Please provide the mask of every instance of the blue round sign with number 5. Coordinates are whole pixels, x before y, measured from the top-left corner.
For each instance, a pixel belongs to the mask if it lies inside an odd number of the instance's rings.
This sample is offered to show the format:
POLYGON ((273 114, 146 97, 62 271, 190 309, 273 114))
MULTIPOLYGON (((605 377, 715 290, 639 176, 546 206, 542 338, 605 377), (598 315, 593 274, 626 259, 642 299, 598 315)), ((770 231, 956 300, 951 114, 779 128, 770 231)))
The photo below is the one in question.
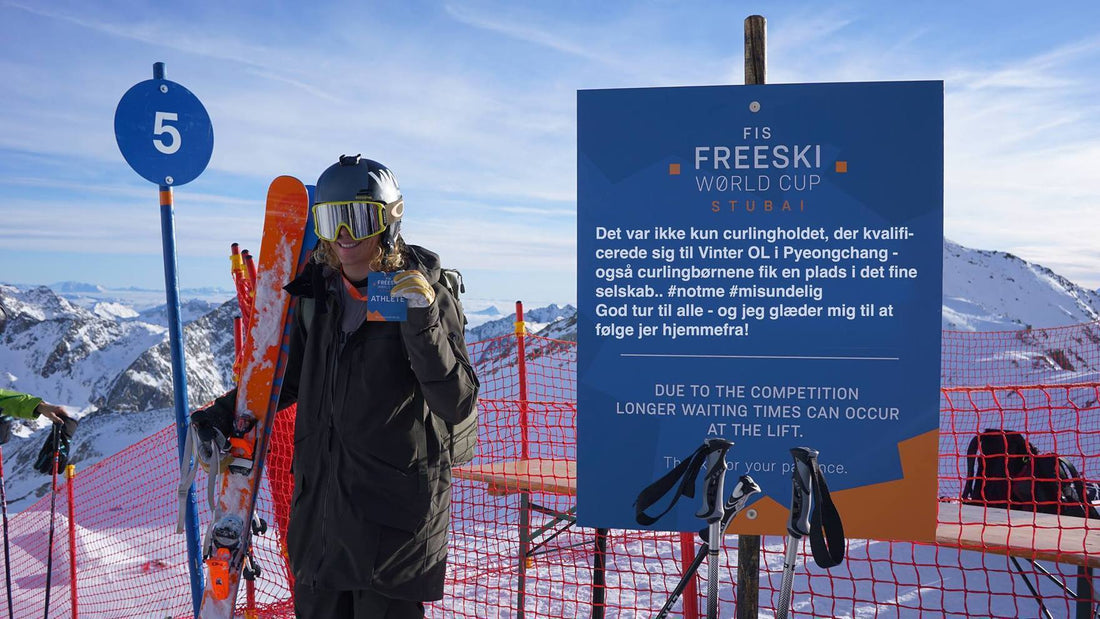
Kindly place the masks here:
POLYGON ((117 107, 114 122, 116 140, 122 154, 131 167, 142 177, 157 185, 178 186, 190 182, 200 175, 209 162, 213 147, 213 132, 209 115, 195 95, 179 84, 166 79, 151 79, 136 84, 125 93, 117 107))

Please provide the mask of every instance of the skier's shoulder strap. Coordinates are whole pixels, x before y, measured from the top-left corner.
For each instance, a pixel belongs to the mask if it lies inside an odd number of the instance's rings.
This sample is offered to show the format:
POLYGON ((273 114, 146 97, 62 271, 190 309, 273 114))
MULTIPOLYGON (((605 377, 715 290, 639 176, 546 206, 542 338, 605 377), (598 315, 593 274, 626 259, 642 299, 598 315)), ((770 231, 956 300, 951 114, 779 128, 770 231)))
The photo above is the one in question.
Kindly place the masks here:
POLYGON ((440 282, 451 294, 457 300, 459 300, 460 294, 466 292, 462 275, 459 270, 450 268, 441 268, 440 278, 440 282))
MULTIPOLYGON (((472 413, 458 423, 445 422, 448 433, 445 439, 451 458, 451 465, 460 465, 472 461, 477 454, 478 432, 478 408, 475 403, 472 413)), ((465 365, 473 376, 473 371, 465 347, 457 345, 457 340, 465 341, 467 321, 460 297, 465 290, 462 274, 456 269, 440 268, 439 282, 449 293, 459 321, 457 326, 461 329, 460 333, 450 333, 453 351, 458 362, 465 365)), ((476 384, 476 374, 473 378, 476 384)))
POLYGON ((302 322, 301 323, 306 333, 308 333, 311 324, 312 318, 316 310, 316 300, 312 297, 302 297, 298 299, 297 310, 302 322))
POLYGON ((463 278, 461 272, 456 269, 445 268, 441 268, 439 281, 448 291, 453 299, 462 323, 463 336, 468 321, 465 315, 460 298, 461 293, 465 293, 465 288, 463 278))

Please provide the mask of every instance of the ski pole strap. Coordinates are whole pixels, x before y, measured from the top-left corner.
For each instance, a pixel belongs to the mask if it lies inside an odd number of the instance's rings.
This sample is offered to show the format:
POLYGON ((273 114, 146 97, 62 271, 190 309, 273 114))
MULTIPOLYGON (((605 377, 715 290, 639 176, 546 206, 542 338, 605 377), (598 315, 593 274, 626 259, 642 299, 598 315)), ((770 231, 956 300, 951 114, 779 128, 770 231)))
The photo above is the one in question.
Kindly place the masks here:
POLYGON ((177 523, 177 533, 183 533, 186 519, 186 507, 189 491, 199 469, 199 461, 207 465, 207 500, 211 510, 216 509, 216 488, 221 468, 221 452, 216 440, 211 442, 209 460, 203 458, 203 450, 199 448, 201 441, 193 424, 189 424, 189 428, 185 440, 184 455, 181 461, 181 477, 177 492, 179 505, 177 523))
POLYGON ((693 499, 695 492, 695 481, 710 450, 708 444, 704 443, 687 458, 662 477, 642 490, 639 494, 634 504, 636 517, 636 521, 643 526, 648 526, 656 522, 672 509, 681 496, 687 496, 693 499), (678 482, 679 486, 667 507, 655 517, 645 513, 648 508, 668 494, 678 482))
POLYGON ((845 555, 845 541, 842 521, 834 504, 816 457, 811 459, 813 478, 813 506, 811 518, 810 543, 815 562, 820 568, 829 569, 842 563, 845 555))
POLYGON ((695 516, 703 519, 710 523, 720 522, 724 515, 724 505, 722 501, 722 496, 727 465, 725 458, 726 451, 734 444, 726 439, 716 438, 710 438, 705 441, 704 446, 707 452, 705 465, 707 469, 704 484, 703 504, 695 516))
POLYGON ((177 490, 178 500, 177 534, 184 533, 185 527, 187 498, 198 469, 197 456, 195 445, 194 428, 189 423, 181 464, 181 470, 180 483, 177 490))

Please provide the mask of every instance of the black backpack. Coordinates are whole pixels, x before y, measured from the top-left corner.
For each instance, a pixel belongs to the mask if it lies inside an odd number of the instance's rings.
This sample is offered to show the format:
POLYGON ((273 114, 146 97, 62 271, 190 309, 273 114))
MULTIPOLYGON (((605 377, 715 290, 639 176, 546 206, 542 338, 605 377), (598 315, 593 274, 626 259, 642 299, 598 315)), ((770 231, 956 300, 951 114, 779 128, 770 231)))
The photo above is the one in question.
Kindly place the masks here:
MULTIPOLYGON (((470 462, 475 457, 478 438, 478 412, 476 404, 473 411, 466 419, 458 423, 444 422, 449 434, 443 438, 451 456, 451 465, 456 466, 470 462)), ((460 298, 460 293, 465 292, 463 280, 460 271, 453 269, 441 269, 440 282, 450 292, 462 321, 462 337, 465 338, 465 329, 467 322, 460 298)), ((307 333, 316 308, 314 297, 300 297, 298 304, 298 310, 307 333)), ((459 358, 459 363, 468 363, 465 359, 459 358)))
MULTIPOLYGON (((478 437, 478 409, 476 403, 470 415, 456 424, 446 422, 446 426, 449 431, 449 436, 444 439, 448 445, 451 456, 451 464, 456 466, 472 461, 476 454, 478 437)), ((462 319, 462 331, 461 336, 464 340, 467 321, 460 298, 460 293, 464 293, 465 289, 461 273, 455 269, 441 269, 440 282, 445 286, 452 296, 458 312, 462 319)), ((460 363, 468 364, 467 360, 456 355, 460 363)))
POLYGON ((1011 509, 1100 519, 1100 514, 1092 504, 1100 494, 1097 484, 1086 482, 1075 466, 1068 460, 1052 453, 1042 453, 1019 432, 999 429, 987 429, 972 438, 967 450, 967 475, 962 495, 963 502, 987 507, 1011 509))

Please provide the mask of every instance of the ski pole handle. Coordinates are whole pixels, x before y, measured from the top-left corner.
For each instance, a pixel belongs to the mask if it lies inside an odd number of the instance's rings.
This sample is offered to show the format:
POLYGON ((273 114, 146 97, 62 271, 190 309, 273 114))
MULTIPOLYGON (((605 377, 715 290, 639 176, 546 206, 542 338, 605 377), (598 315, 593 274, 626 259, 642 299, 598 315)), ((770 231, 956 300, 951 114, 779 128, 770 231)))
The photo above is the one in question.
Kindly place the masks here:
POLYGON ((750 475, 742 475, 739 479, 738 483, 734 490, 727 499, 725 505, 726 516, 723 520, 728 521, 744 508, 750 498, 763 490, 750 475))
POLYGON ((792 472, 792 500, 788 532, 793 538, 798 539, 810 533, 811 504, 813 473, 819 451, 806 447, 797 447, 789 450, 794 460, 794 466, 792 472))
MULTIPOLYGON (((724 512, 721 518, 719 530, 724 532, 730 523, 746 506, 755 495, 761 492, 760 486, 748 475, 742 475, 734 489, 726 500, 724 506, 724 512)), ((711 538, 708 526, 699 530, 699 536, 704 543, 709 543, 711 538)))
POLYGON ((724 513, 722 494, 724 486, 724 479, 727 469, 725 458, 726 452, 733 446, 732 442, 725 439, 712 438, 705 441, 707 452, 706 463, 707 473, 705 479, 705 490, 703 496, 703 505, 695 516, 711 523, 721 520, 724 513))

